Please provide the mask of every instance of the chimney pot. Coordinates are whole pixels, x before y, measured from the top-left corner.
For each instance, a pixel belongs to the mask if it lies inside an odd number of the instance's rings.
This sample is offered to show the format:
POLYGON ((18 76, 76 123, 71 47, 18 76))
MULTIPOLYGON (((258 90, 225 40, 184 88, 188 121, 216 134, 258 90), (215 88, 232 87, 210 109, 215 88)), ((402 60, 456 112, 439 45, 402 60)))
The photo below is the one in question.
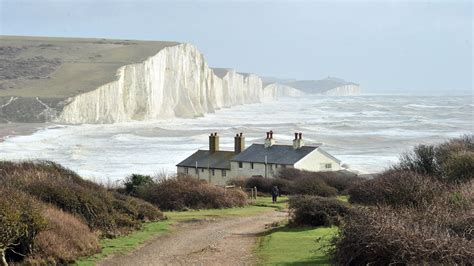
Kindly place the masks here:
POLYGON ((273 131, 272 130, 268 133, 270 133, 270 139, 273 139, 273 131))
POLYGON ((300 131, 299 135, 299 139, 302 139, 302 133, 300 131))
POLYGON ((298 133, 294 133, 295 139, 294 137, 295 140, 298 139, 298 133))

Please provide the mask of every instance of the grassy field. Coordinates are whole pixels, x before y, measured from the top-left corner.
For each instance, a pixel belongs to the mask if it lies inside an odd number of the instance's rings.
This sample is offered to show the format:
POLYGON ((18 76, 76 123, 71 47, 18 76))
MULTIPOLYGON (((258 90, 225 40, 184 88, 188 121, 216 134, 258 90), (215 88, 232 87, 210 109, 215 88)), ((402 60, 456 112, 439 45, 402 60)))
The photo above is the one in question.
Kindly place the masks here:
POLYGON ((326 245, 328 245, 329 240, 337 231, 337 227, 300 228, 293 228, 285 226, 270 231, 262 237, 256 251, 257 256, 261 259, 261 263, 267 265, 330 265, 330 260, 326 253, 327 253, 326 245))
POLYGON ((180 221, 193 220, 200 220, 208 218, 240 216, 249 216, 271 211, 276 209, 280 210, 286 208, 288 199, 285 197, 280 198, 279 202, 275 204, 271 203, 271 198, 261 197, 256 200, 252 200, 248 206, 240 208, 217 209, 174 212, 165 212, 165 214, 168 219, 163 221, 149 223, 145 224, 142 230, 133 233, 129 235, 112 239, 105 239, 101 240, 102 251, 96 255, 78 260, 75 264, 83 266, 90 265, 95 265, 96 262, 114 253, 127 253, 149 240, 159 235, 169 233, 170 227, 172 224, 180 221))
POLYGON ((122 66, 142 62, 147 58, 154 55, 164 48, 179 44, 174 42, 123 40, 75 38, 33 37, 21 36, 0 36, 0 47, 5 55, 5 64, 0 70, 0 75, 9 77, 1 80, 0 96, 44 97, 53 98, 64 98, 95 89, 100 86, 116 79, 116 72, 122 66), (48 62, 60 62, 48 67, 48 62), (46 73, 42 73, 45 68, 49 68, 46 73))

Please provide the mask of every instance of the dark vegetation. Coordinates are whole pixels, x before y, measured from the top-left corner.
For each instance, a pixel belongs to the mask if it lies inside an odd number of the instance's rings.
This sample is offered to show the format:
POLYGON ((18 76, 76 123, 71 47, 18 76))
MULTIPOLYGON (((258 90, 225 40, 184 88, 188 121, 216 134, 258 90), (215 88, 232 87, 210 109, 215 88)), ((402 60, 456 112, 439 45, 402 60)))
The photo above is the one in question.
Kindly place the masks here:
POLYGON ((258 192, 266 193, 270 193, 272 187, 277 185, 282 195, 309 195, 327 197, 331 197, 340 194, 346 194, 348 189, 351 185, 362 181, 353 173, 348 171, 326 172, 313 172, 303 171, 292 168, 287 168, 280 171, 277 178, 252 177, 247 179, 241 179, 239 178, 231 180, 229 184, 249 189, 250 188, 257 187, 258 192))
POLYGON ((0 162, 0 230, 0 253, 5 254, 5 261, 18 261, 26 259, 31 262, 48 263, 56 262, 61 263, 68 263, 79 256, 90 255, 98 251, 98 237, 113 237, 140 228, 142 222, 163 219, 163 215, 158 208, 142 200, 114 192, 90 181, 85 180, 73 172, 53 162, 42 161, 38 162, 0 162))
POLYGON ((207 209, 214 208, 219 208, 240 207, 246 205, 247 201, 247 196, 241 189, 226 189, 207 183, 206 181, 184 176, 180 176, 175 178, 153 181, 150 177, 144 176, 133 175, 126 180, 125 184, 125 191, 130 194, 135 195, 155 205, 163 210, 207 209))
POLYGON ((348 215, 343 216, 339 234, 333 241, 334 246, 333 255, 336 264, 347 265, 382 265, 395 264, 399 265, 416 264, 433 265, 437 264, 452 265, 472 265, 474 258, 474 148, 472 136, 467 136, 438 145, 422 145, 415 147, 412 152, 402 155, 399 164, 375 178, 355 185, 349 189, 350 202, 354 203, 348 215))
POLYGON ((338 225, 343 217, 349 213, 349 206, 335 197, 338 195, 345 195, 351 186, 361 183, 363 181, 355 174, 348 171, 326 172, 313 172, 303 171, 292 168, 286 168, 280 171, 277 178, 252 177, 247 179, 240 178, 231 180, 229 184, 249 189, 255 186, 260 193, 269 194, 273 186, 277 186, 283 195, 289 195, 290 226, 323 226, 338 225))
POLYGON ((327 198, 316 196, 298 195, 290 197, 289 203, 290 217, 290 223, 299 226, 324 226, 339 225, 342 218, 349 213, 349 209, 346 203, 342 202, 335 198, 327 198))
POLYGON ((27 50, 27 47, 20 47, 4 46, 0 48, 0 55, 2 59, 0 61, 0 80, 5 80, 22 78, 27 79, 38 79, 47 77, 61 65, 61 60, 58 58, 49 59, 42 56, 36 56, 28 58, 20 57, 23 52, 27 50))

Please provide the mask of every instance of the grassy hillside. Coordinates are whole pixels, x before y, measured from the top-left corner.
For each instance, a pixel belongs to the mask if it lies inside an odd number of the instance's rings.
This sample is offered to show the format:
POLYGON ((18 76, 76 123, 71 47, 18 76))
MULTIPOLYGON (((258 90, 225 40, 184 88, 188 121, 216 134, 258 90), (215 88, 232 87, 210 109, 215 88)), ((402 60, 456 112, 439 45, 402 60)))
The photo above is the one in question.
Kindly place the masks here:
POLYGON ((138 63, 155 54, 164 48, 178 44, 174 42, 98 39, 72 38, 30 37, 0 36, 0 97, 5 96, 37 97, 50 98, 63 98, 89 91, 115 79, 115 75, 118 68, 124 65, 138 63))
POLYGON ((83 179, 75 173, 52 162, 0 162, 0 229, 0 255, 5 255, 5 261, 20 261, 50 263, 68 263, 79 256, 92 255, 101 249, 98 244, 99 238, 110 238, 125 234, 142 227, 142 222, 159 220, 164 219, 164 215, 154 206, 139 199, 117 193, 92 182, 83 179), (27 258, 18 255, 25 254, 27 258))

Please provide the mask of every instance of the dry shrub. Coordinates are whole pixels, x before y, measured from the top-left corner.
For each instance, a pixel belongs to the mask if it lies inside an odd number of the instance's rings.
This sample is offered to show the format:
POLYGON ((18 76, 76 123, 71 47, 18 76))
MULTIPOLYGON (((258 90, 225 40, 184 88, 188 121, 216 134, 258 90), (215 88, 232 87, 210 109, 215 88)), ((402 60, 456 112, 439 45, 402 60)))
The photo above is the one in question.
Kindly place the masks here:
POLYGON ((227 183, 227 185, 236 186, 234 187, 242 188, 246 188, 247 178, 245 177, 237 177, 230 179, 227 183))
POLYGON ((247 188, 252 188, 257 187, 257 191, 259 192, 266 193, 266 194, 271 193, 272 188, 276 186, 278 187, 281 194, 288 194, 289 192, 290 182, 287 180, 282 179, 278 178, 266 178, 259 176, 255 176, 249 178, 245 180, 245 185, 243 185, 247 188))
POLYGON ((404 170, 413 171, 418 173, 431 175, 441 180, 458 182, 473 179, 474 177, 474 143, 472 135, 467 135, 460 138, 453 139, 438 145, 419 145, 414 148, 413 151, 401 155, 399 164, 392 167, 396 170, 404 170))
POLYGON ((311 195, 316 196, 327 197, 336 196, 338 191, 336 188, 328 186, 325 182, 320 179, 311 177, 305 177, 294 180, 291 184, 290 194, 295 195, 311 195))
POLYGON ((52 204, 61 209, 82 218, 92 230, 99 230, 106 236, 114 236, 131 229, 138 228, 142 220, 151 220, 160 219, 162 216, 161 212, 155 207, 144 207, 146 203, 138 203, 140 199, 132 199, 127 196, 119 197, 112 192, 108 191, 103 187, 90 181, 85 180, 73 172, 53 162, 39 161, 35 162, 0 162, 0 185, 4 184, 8 184, 37 198, 42 201, 52 204), (146 211, 146 214, 139 211, 146 211))
POLYGON ((242 206, 246 204, 247 195, 239 189, 231 189, 227 190, 223 188, 210 184, 205 181, 187 177, 178 177, 173 179, 161 180, 157 183, 145 187, 141 192, 140 197, 156 205, 163 210, 207 209, 212 208, 224 208, 242 206))
POLYGON ((23 255, 26 255, 31 252, 33 242, 39 232, 45 229, 47 223, 41 213, 43 207, 40 203, 30 196, 14 188, 8 186, 0 187, 0 255, 3 261, 17 261, 23 259, 23 255))
POLYGON ((291 196, 289 200, 290 222, 295 225, 320 226, 338 225, 342 216, 348 215, 349 209, 346 204, 334 198, 327 198, 316 196, 291 196))
POLYGON ((344 193, 351 186, 363 180, 356 175, 356 174, 346 170, 325 172, 312 172, 300 170, 292 168, 286 168, 279 171, 278 178, 292 181, 296 181, 300 179, 307 179, 311 178, 320 180, 324 182, 329 186, 333 187, 337 189, 339 193, 344 193))
MULTIPOLYGON (((429 190, 425 193, 415 188, 411 193, 415 195, 406 195, 403 200, 397 200, 397 204, 386 204, 382 203, 372 207, 357 206, 349 215, 345 217, 340 227, 340 235, 335 238, 333 256, 336 264, 355 265, 372 264, 377 265, 398 264, 459 264, 464 265, 474 262, 474 180, 457 184, 442 184, 434 178, 424 178, 422 184, 426 181, 434 182, 437 193, 433 198, 433 191, 429 190), (420 200, 421 195, 426 195, 429 200, 420 200), (421 202, 424 204, 412 204, 412 202, 421 202), (405 199, 417 199, 409 202, 405 199), (438 189, 440 184, 442 189, 438 189)), ((402 182, 396 184, 409 186, 411 184, 402 182)), ((393 194, 397 195, 403 191, 397 188, 398 192, 393 194)), ((415 173, 413 176, 422 176, 415 173)))
POLYGON ((368 205, 385 204, 403 206, 424 206, 436 199, 444 189, 443 184, 431 177, 413 172, 392 170, 384 173, 373 179, 364 181, 355 185, 348 190, 349 196, 350 203, 366 204, 368 205))
POLYGON ((357 265, 422 264, 426 265, 435 264, 468 264, 474 262, 474 243, 472 239, 467 238, 461 234, 454 233, 447 225, 449 221, 457 218, 447 208, 439 209, 434 212, 421 212, 417 209, 407 207, 397 208, 386 206, 359 208, 348 216, 341 227, 339 236, 333 239, 334 249, 332 254, 336 265, 357 265))
POLYGON ((34 242, 36 253, 29 259, 38 260, 56 261, 61 264, 71 263, 75 259, 82 256, 92 255, 100 250, 98 239, 98 236, 89 229, 89 227, 76 217, 68 213, 59 210, 54 207, 50 206, 43 211, 43 216, 47 217, 48 223, 47 229, 39 233, 34 242))

